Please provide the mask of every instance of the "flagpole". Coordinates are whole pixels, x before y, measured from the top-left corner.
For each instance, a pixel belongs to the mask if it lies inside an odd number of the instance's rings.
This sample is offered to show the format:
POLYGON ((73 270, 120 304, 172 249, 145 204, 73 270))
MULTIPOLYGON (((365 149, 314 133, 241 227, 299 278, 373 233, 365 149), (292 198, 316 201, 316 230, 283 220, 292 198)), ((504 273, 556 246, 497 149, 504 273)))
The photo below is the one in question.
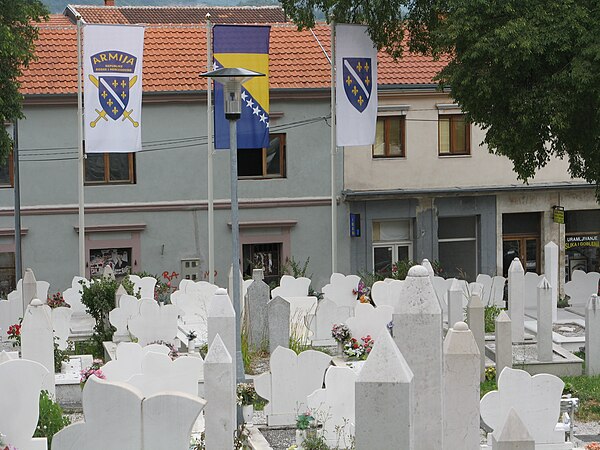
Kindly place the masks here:
POLYGON ((79 230, 79 274, 82 278, 86 276, 85 269, 85 232, 84 209, 84 159, 83 136, 83 111, 82 88, 82 58, 81 39, 82 29, 81 16, 77 14, 77 65, 78 111, 77 115, 78 123, 78 208, 79 230))
POLYGON ((335 163, 336 157, 336 122, 335 71, 335 22, 331 22, 331 27, 331 255, 332 273, 337 272, 337 212, 336 189, 336 176, 335 163))
MULTIPOLYGON (((214 130, 213 123, 214 117, 212 99, 212 85, 213 83, 211 78, 207 78, 207 132, 208 136, 207 149, 207 179, 208 185, 207 189, 208 205, 208 276, 210 284, 214 284, 214 274, 215 270, 214 263, 214 202, 213 169, 214 139, 214 130)), ((209 13, 206 14, 207 30, 207 72, 213 71, 212 64, 212 26, 209 13)))
POLYGON ((15 281, 22 279, 22 249, 21 226, 20 186, 19 155, 18 124, 18 119, 15 119, 13 125, 13 172, 14 194, 14 208, 15 230, 15 281))

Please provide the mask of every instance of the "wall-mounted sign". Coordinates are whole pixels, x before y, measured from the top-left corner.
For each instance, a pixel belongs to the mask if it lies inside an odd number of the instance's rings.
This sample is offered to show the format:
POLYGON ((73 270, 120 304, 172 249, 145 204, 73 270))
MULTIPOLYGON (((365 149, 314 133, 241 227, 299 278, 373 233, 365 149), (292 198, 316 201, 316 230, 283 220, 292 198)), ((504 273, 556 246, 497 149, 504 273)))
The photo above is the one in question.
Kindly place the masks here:
POLYGON ((564 207, 560 206, 553 206, 553 222, 555 223, 564 224, 564 207))
POLYGON ((598 235, 585 235, 583 236, 566 236, 565 241, 565 250, 576 247, 591 247, 600 248, 600 240, 598 235))
POLYGON ((350 213, 350 236, 353 237, 360 237, 361 235, 360 214, 358 214, 350 213))

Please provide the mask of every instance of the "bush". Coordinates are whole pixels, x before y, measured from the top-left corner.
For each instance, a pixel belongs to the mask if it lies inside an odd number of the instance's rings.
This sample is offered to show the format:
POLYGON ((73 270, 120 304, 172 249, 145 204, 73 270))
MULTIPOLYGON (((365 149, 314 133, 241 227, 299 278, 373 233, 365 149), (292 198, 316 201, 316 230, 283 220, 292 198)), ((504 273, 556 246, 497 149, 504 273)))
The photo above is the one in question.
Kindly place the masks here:
POLYGON ((495 321, 498 316, 502 310, 500 307, 493 305, 486 305, 484 311, 485 333, 491 333, 495 332, 495 321))
POLYGON ((44 390, 40 393, 39 410, 39 420, 33 437, 46 437, 48 441, 48 446, 50 449, 53 436, 64 427, 70 424, 69 418, 63 415, 63 411, 59 404, 53 401, 48 392, 44 390))

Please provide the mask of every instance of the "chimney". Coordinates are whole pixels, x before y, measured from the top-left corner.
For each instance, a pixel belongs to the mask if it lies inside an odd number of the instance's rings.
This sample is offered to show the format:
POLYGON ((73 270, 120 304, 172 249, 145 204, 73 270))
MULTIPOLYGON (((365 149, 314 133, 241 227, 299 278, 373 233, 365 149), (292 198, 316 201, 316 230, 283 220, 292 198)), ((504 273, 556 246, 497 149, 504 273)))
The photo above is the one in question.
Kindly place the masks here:
POLYGON ((115 0, 104 0, 104 6, 115 6, 115 0))

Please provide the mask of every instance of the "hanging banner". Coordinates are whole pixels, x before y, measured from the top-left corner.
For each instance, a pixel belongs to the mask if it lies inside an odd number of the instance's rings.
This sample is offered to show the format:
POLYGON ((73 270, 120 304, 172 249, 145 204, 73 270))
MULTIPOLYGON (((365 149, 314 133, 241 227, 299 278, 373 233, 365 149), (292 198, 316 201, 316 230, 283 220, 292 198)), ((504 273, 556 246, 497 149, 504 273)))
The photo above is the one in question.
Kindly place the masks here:
POLYGON ((377 51, 367 32, 367 27, 360 25, 336 25, 335 31, 336 73, 336 122, 337 146, 357 146, 374 144, 377 115, 377 51))
POLYGON ((144 42, 144 27, 124 25, 84 25, 83 33, 84 116, 85 153, 125 153, 141 151, 141 141, 142 65, 144 42))
MULTIPOLYGON (((269 148, 269 40, 270 26, 238 25, 214 25, 213 32, 214 69, 223 68, 242 68, 265 74, 265 76, 253 78, 242 85, 242 105, 241 117, 237 123, 237 141, 238 149, 269 148)), ((223 86, 219 83, 215 83, 214 109, 215 129, 215 149, 229 149, 229 123, 225 117, 224 109, 223 86)))

